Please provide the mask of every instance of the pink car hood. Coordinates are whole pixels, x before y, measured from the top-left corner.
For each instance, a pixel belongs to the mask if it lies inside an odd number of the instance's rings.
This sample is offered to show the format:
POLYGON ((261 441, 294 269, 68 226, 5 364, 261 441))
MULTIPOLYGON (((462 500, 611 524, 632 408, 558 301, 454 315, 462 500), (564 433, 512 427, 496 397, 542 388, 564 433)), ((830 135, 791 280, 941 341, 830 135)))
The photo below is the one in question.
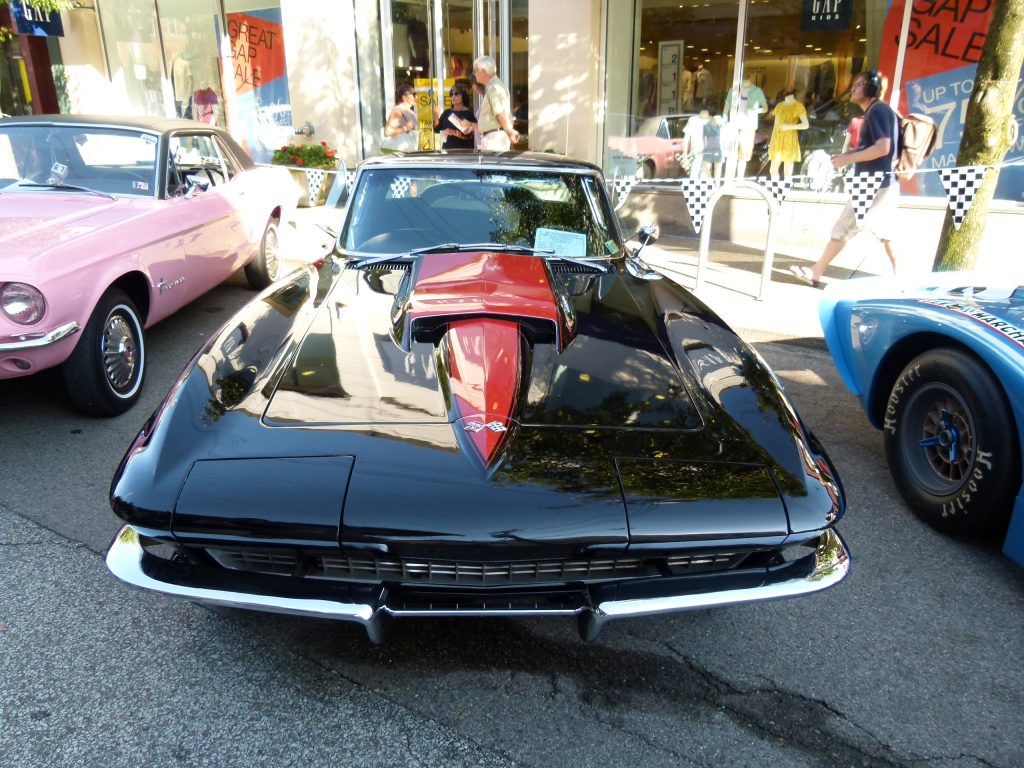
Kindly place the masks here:
POLYGON ((65 193, 44 190, 32 192, 6 191, 0 194, 0 267, 3 273, 24 272, 32 261, 70 242, 117 223, 121 223, 135 215, 140 204, 146 205, 151 201, 134 198, 112 198, 84 193, 65 193))

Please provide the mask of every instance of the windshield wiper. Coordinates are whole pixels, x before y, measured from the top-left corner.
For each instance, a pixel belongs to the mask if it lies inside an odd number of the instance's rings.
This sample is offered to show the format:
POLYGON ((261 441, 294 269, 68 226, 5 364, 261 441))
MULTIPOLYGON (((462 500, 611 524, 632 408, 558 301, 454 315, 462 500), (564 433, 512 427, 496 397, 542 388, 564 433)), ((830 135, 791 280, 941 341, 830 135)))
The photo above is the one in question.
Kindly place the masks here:
POLYGON ((454 242, 409 250, 409 255, 416 255, 430 253, 457 251, 482 250, 497 250, 546 255, 554 255, 554 249, 539 249, 521 245, 497 243, 492 242, 463 244, 454 242))
POLYGON ((403 254, 391 254, 383 256, 365 258, 357 261, 350 266, 358 269, 378 263, 403 259, 433 253, 492 250, 537 255, 550 259, 560 260, 591 268, 606 270, 605 265, 594 263, 608 260, 601 257, 583 257, 559 255, 552 249, 543 249, 513 244, 493 243, 457 243, 453 242, 413 249, 403 254))
POLYGON ((17 186, 22 187, 50 188, 57 189, 63 189, 87 192, 93 194, 106 197, 112 200, 118 200, 115 195, 90 188, 82 186, 59 183, 45 183, 26 181, 19 181, 17 186))
POLYGON ((572 256, 557 254, 554 249, 543 249, 513 244, 493 243, 475 243, 469 244, 449 243, 411 250, 409 255, 417 255, 438 252, 476 250, 498 250, 517 253, 525 253, 544 256, 549 259, 555 259, 593 268, 604 269, 602 265, 595 264, 594 262, 608 260, 601 257, 572 256))

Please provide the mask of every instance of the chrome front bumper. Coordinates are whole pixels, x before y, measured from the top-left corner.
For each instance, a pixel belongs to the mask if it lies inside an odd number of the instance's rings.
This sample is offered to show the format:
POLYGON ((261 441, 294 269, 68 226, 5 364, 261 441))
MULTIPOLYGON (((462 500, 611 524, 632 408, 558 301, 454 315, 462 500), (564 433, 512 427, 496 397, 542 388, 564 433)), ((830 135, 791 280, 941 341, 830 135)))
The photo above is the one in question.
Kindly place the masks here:
POLYGON ((587 607, 558 609, 470 609, 410 610, 388 606, 383 599, 370 602, 347 602, 264 593, 240 592, 202 586, 191 572, 155 567, 161 560, 144 550, 138 533, 130 526, 124 526, 115 537, 106 556, 106 565, 115 576, 129 585, 195 601, 223 606, 358 622, 364 626, 372 643, 382 642, 385 621, 390 617, 427 616, 491 616, 496 615, 577 616, 581 635, 587 640, 595 639, 605 623, 614 619, 648 616, 793 597, 821 591, 835 585, 848 575, 850 567, 849 553, 839 534, 831 528, 823 531, 816 546, 811 567, 798 577, 779 577, 775 581, 770 574, 760 586, 639 599, 604 601, 587 607))
POLYGON ((73 321, 47 332, 39 332, 20 334, 10 337, 14 341, 0 341, 0 353, 20 351, 44 347, 55 343, 79 331, 81 326, 73 321))

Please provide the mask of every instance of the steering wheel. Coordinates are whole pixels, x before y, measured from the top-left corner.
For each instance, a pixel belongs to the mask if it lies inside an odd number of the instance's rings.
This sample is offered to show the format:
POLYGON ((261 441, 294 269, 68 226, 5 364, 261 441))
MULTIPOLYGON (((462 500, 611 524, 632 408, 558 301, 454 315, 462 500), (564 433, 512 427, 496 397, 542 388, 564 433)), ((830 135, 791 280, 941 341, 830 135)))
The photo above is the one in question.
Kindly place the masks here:
POLYGON ((374 253, 384 253, 393 252, 398 253, 405 252, 411 249, 430 245, 424 241, 421 231, 414 228, 399 228, 377 234, 362 242, 359 250, 374 253))

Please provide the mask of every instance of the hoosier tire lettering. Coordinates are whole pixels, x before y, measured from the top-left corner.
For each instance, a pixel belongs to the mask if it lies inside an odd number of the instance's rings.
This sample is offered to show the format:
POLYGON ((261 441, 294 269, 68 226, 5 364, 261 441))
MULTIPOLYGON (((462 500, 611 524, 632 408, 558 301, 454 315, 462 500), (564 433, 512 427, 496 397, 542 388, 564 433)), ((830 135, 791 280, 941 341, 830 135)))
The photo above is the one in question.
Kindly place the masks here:
POLYGON ((968 351, 952 348, 937 348, 921 354, 906 366, 892 385, 883 420, 884 443, 894 481, 910 508, 929 525, 948 533, 972 534, 998 530, 1007 524, 1015 492, 1020 484, 1021 465, 1014 423, 1005 393, 985 364, 968 351))
POLYGON ((919 366, 908 366, 899 377, 890 394, 888 403, 886 409, 886 414, 883 428, 886 431, 895 434, 896 426, 896 411, 901 397, 907 386, 919 376, 919 366))

